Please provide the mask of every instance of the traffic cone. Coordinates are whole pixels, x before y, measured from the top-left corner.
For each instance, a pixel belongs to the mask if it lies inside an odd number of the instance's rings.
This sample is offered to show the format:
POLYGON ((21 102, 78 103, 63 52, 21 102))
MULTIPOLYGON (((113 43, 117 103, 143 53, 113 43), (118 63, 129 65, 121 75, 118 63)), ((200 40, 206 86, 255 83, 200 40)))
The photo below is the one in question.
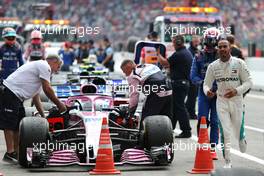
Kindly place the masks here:
POLYGON ((206 119, 204 116, 201 118, 201 122, 200 126, 198 144, 199 144, 196 151, 196 155, 194 167, 192 170, 193 171, 186 171, 192 174, 207 174, 211 172, 214 168, 213 162, 211 157, 210 146, 207 128, 206 119))
POLYGON ((108 118, 103 118, 102 126, 101 131, 99 145, 99 147, 96 160, 96 164, 95 169, 94 169, 88 173, 94 175, 99 175, 120 174, 120 171, 115 169, 114 167, 114 163, 112 146, 107 119, 108 118))

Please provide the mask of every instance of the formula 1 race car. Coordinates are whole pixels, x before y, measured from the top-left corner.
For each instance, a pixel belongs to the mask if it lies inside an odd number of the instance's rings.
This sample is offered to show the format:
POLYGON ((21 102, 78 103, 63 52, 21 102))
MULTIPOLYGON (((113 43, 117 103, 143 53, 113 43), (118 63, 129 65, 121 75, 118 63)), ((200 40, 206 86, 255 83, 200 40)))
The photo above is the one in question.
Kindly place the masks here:
POLYGON ((90 95, 82 95, 69 97, 64 101, 68 108, 67 112, 60 114, 56 109, 52 108, 47 115, 47 119, 38 117, 27 117, 23 118, 20 124, 19 133, 20 140, 19 145, 19 164, 24 167, 40 167, 77 164, 80 165, 94 165, 96 160, 98 150, 103 118, 107 118, 109 126, 115 163, 124 164, 148 164, 167 165, 173 161, 173 132, 170 119, 166 116, 159 115, 146 117, 142 122, 138 113, 132 117, 129 116, 128 110, 128 106, 120 104, 114 100, 112 96, 95 94, 90 95), (114 104, 119 104, 119 106, 114 106, 114 104))

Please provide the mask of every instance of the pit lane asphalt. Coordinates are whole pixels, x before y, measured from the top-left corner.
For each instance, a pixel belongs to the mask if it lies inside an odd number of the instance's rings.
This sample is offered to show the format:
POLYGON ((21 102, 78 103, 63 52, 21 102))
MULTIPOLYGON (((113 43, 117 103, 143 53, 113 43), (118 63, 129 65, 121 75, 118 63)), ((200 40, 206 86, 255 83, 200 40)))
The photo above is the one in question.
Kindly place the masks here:
MULTIPOLYGON (((263 107, 264 93, 260 92, 252 92, 245 98, 246 110, 246 114, 245 123, 247 127, 246 129, 246 133, 248 144, 248 149, 245 156, 238 152, 232 153, 233 169, 239 169, 243 168, 264 173, 264 153, 263 149, 264 143, 264 134, 263 107)), ((146 176, 165 175, 188 175, 187 170, 191 170, 194 166, 195 154, 195 149, 182 150, 178 149, 179 150, 175 150, 174 160, 171 165, 167 166, 160 167, 154 166, 134 166, 128 165, 122 166, 118 166, 117 169, 120 169, 123 175, 131 176, 137 174, 146 176)), ((11 164, 4 162, 0 159, 0 173, 2 173, 6 176, 36 176, 40 175, 51 176, 55 175, 59 176, 76 175, 74 176, 84 175, 88 175, 88 171, 94 167, 78 166, 56 167, 51 167, 39 169, 26 169, 22 168, 17 164, 11 164)), ((217 152, 220 160, 214 161, 215 169, 222 169, 224 162, 220 149, 217 152)), ((195 141, 192 139, 176 139, 174 143, 178 145, 183 144, 191 146, 191 144, 195 144, 195 141)), ((5 152, 5 145, 3 133, 1 130, 0 135, 0 156, 2 157, 5 152)), ((196 135, 196 120, 191 120, 191 123, 193 135, 196 135)), ((239 151, 238 146, 236 141, 233 136, 232 141, 232 148, 239 151)))

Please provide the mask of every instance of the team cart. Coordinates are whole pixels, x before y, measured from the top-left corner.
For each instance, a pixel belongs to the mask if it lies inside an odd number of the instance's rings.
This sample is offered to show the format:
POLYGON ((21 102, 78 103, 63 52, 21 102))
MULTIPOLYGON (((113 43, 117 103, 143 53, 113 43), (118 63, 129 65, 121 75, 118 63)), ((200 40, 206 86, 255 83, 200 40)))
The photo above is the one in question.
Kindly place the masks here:
POLYGON ((174 139, 172 126, 170 120, 167 116, 158 115, 146 117, 142 122, 142 126, 139 113, 135 113, 133 117, 129 116, 127 104, 120 104, 124 102, 119 99, 114 99, 113 96, 93 93, 87 94, 71 96, 63 100, 69 109, 61 115, 56 108, 51 108, 47 114, 47 118, 43 118, 35 116, 23 118, 20 124, 19 133, 20 140, 19 145, 19 164, 25 168, 67 165, 77 164, 80 165, 94 165, 96 160, 102 124, 102 119, 106 117, 108 121, 115 164, 138 164, 167 165, 171 163, 174 157, 172 146, 174 139))

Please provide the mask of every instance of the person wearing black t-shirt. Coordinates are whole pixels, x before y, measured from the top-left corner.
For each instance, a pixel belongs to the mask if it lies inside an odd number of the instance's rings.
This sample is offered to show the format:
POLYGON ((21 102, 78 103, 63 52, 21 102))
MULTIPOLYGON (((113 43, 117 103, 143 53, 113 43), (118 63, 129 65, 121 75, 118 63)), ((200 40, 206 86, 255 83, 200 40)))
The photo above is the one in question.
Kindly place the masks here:
POLYGON ((182 133, 175 138, 187 138, 191 137, 191 128, 189 120, 189 115, 185 105, 185 99, 188 93, 190 85, 190 71, 192 63, 192 55, 188 49, 184 45, 184 37, 181 35, 177 35, 172 38, 172 42, 174 47, 176 51, 167 59, 160 55, 159 49, 158 52, 158 60, 165 68, 170 67, 170 75, 172 84, 173 96, 173 116, 172 124, 174 129, 178 120, 182 131, 182 133))

